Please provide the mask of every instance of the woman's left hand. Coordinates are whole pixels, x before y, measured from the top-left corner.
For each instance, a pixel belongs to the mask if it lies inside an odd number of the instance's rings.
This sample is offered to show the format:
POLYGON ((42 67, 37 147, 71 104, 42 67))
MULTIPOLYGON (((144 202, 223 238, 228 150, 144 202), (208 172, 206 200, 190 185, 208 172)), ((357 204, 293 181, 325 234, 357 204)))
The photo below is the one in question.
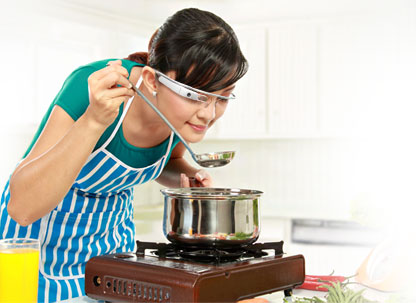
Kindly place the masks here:
POLYGON ((196 172, 194 176, 188 176, 182 172, 181 177, 181 187, 212 187, 212 179, 210 175, 204 170, 200 170, 196 172))

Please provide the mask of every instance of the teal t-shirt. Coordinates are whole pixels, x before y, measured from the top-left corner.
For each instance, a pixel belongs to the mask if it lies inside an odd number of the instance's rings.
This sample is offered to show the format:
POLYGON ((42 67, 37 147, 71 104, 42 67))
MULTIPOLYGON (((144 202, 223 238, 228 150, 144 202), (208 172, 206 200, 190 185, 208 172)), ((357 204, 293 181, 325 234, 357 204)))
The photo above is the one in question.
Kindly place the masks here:
MULTIPOLYGON (((105 67, 108 62, 117 59, 107 59, 88 64, 80 67, 73 71, 65 81, 61 89, 49 107, 28 149, 24 155, 24 158, 29 153, 44 128, 54 106, 58 105, 76 121, 83 115, 89 105, 88 81, 88 77, 94 72, 105 67)), ((169 143, 169 137, 158 145, 150 148, 142 148, 134 146, 128 143, 123 134, 122 127, 120 127, 115 136, 106 148, 110 152, 123 162, 128 165, 136 168, 145 167, 155 162, 165 154, 169 143)), ((118 117, 115 120, 105 131, 98 141, 94 149, 95 150, 102 146, 109 137, 115 128, 122 114, 124 104, 121 104, 118 117)), ((129 73, 134 66, 145 66, 132 61, 122 59, 122 66, 126 68, 129 73)), ((171 149, 169 153, 169 157, 172 150, 179 141, 179 138, 175 135, 171 149)))

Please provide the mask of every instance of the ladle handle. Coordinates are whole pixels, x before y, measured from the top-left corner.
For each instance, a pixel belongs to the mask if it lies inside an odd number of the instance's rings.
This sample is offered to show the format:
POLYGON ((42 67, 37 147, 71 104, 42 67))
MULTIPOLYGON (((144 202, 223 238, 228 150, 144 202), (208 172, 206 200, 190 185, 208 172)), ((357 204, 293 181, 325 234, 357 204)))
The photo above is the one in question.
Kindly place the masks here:
POLYGON ((168 126, 178 137, 182 142, 189 152, 194 160, 194 161, 198 163, 198 160, 190 147, 183 138, 177 131, 164 115, 160 112, 152 102, 148 100, 140 90, 129 80, 131 84, 134 91, 152 108, 168 126))

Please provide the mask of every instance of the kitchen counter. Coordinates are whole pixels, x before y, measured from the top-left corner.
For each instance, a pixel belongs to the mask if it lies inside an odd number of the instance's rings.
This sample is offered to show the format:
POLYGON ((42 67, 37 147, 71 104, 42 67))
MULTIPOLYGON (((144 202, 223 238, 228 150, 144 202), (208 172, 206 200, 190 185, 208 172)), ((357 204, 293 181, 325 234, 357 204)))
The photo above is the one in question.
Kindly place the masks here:
MULTIPOLYGON (((381 303, 389 301, 390 302, 405 303, 402 301, 395 301, 391 299, 398 295, 393 293, 388 293, 382 292, 367 288, 365 292, 365 297, 370 300, 381 303)), ((299 289, 295 289, 293 295, 296 297, 301 298, 305 297, 310 298, 316 296, 323 299, 326 294, 325 292, 314 291, 299 289)), ((271 303, 283 303, 284 296, 283 291, 279 291, 274 293, 261 296, 259 298, 267 299, 271 303)), ((60 303, 104 303, 104 301, 99 300, 95 300, 86 296, 76 298, 62 301, 60 303)), ((356 286, 354 287, 356 290, 364 288, 361 286, 356 286)), ((413 302, 409 300, 404 302, 413 302)))
MULTIPOLYGON (((61 301, 61 303, 104 303, 104 301, 99 300, 95 300, 87 296, 83 296, 78 298, 61 301)), ((270 302, 283 302, 283 300, 284 296, 282 291, 279 291, 274 293, 262 296, 259 298, 264 298, 268 300, 270 302)), ((308 296, 322 296, 322 293, 321 293, 317 291, 313 291, 295 290, 295 294, 298 296, 303 297, 308 296)))

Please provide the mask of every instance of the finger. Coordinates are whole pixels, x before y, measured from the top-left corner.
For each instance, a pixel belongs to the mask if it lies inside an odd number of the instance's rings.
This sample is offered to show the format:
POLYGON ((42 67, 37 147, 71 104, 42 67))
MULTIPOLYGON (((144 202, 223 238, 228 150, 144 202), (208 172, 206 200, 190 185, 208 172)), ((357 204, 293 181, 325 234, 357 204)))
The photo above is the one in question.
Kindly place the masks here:
POLYGON ((124 87, 116 87, 108 89, 102 94, 106 97, 111 98, 122 97, 120 96, 130 97, 134 96, 134 91, 131 89, 124 87))
POLYGON ((190 184, 189 179, 186 175, 182 173, 180 176, 181 180, 181 187, 190 187, 190 184))
POLYGON ((190 187, 203 187, 203 184, 198 180, 194 177, 188 177, 189 181, 190 187))
POLYGON ((105 68, 107 70, 111 72, 117 72, 121 74, 125 77, 128 77, 129 75, 128 70, 124 67, 121 65, 109 65, 109 66, 105 68))
POLYGON ((122 61, 120 60, 111 60, 113 61, 108 61, 106 65, 108 66, 115 65, 122 65, 122 61))
POLYGON ((111 98, 110 101, 114 107, 118 108, 122 103, 127 101, 129 98, 125 96, 120 96, 122 97, 111 98))
POLYGON ((130 88, 132 87, 131 83, 127 80, 128 79, 119 73, 115 72, 111 72, 106 75, 98 81, 96 82, 95 87, 98 89, 106 89, 111 88, 118 85, 125 87, 130 88))
POLYGON ((199 184, 199 186, 204 187, 212 187, 212 179, 210 175, 204 170, 199 170, 195 175, 195 177, 199 184))
POLYGON ((200 171, 196 172, 195 177, 198 181, 202 182, 205 179, 207 179, 211 176, 204 170, 198 170, 200 171))
POLYGON ((98 80, 104 77, 109 73, 113 72, 117 72, 121 74, 125 77, 128 77, 129 75, 127 69, 120 65, 116 64, 111 64, 91 74, 90 77, 93 80, 98 80))
POLYGON ((111 65, 113 66, 108 66, 97 71, 96 71, 90 75, 89 80, 95 80, 95 81, 99 80, 104 77, 108 74, 112 72, 117 72, 121 74, 126 77, 129 75, 127 69, 124 68, 124 67, 116 65, 111 65))
POLYGON ((213 187, 212 180, 210 179, 205 179, 201 182, 199 183, 203 186, 201 187, 213 187))

